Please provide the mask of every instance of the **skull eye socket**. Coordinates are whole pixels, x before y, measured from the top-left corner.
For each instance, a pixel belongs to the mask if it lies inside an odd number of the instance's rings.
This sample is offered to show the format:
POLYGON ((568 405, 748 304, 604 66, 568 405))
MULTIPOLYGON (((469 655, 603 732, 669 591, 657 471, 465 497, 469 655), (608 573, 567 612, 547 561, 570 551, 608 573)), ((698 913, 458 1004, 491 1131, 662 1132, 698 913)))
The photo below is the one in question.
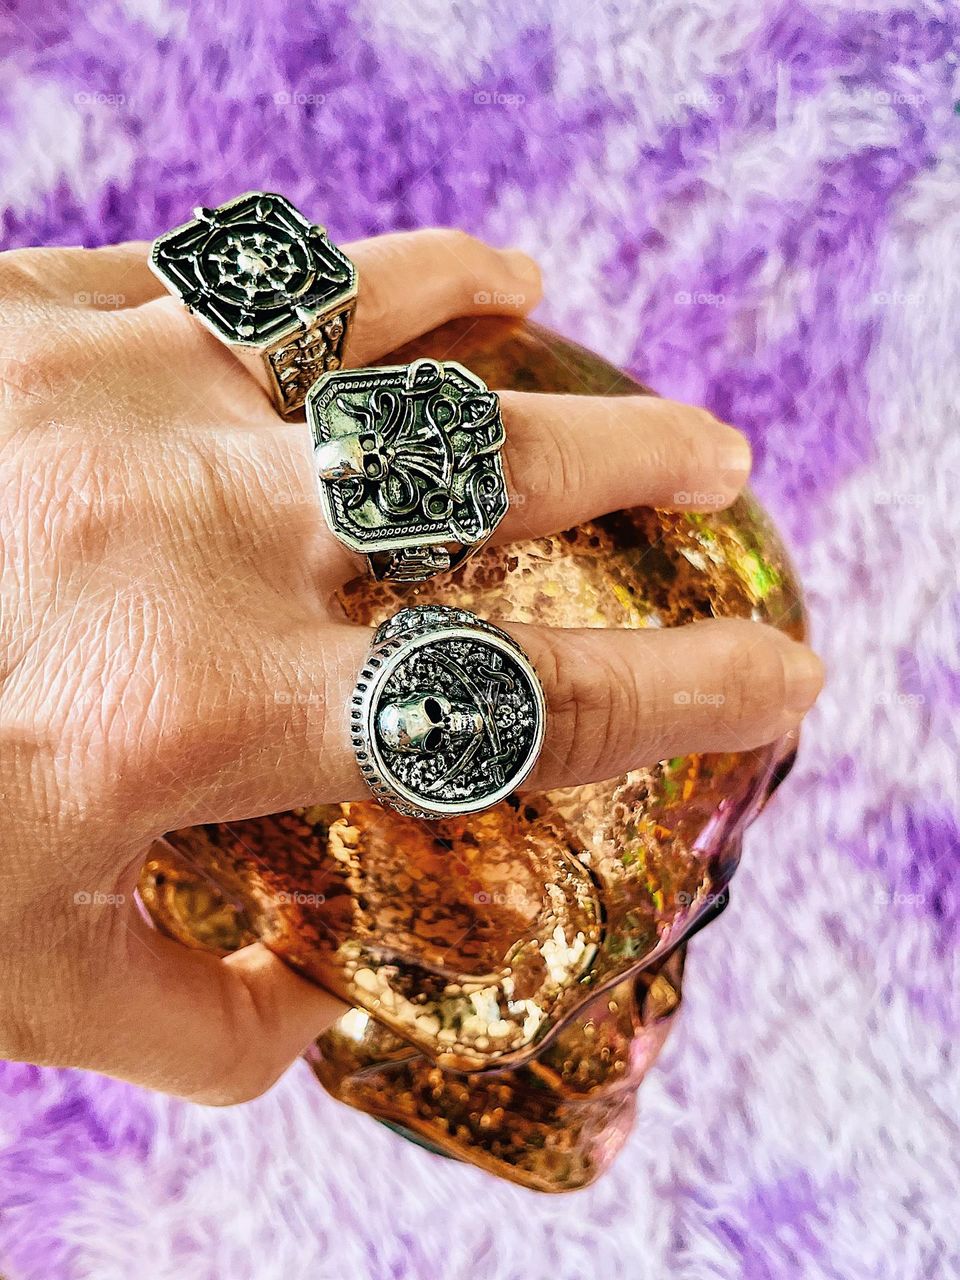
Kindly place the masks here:
POLYGON ((442 720, 442 709, 438 701, 435 698, 427 697, 424 703, 424 710, 431 723, 438 726, 442 720))
POLYGON ((432 752, 438 750, 442 744, 443 736, 441 729, 437 727, 433 727, 427 734, 423 744, 425 749, 432 752))
POLYGON ((375 435, 367 433, 361 435, 359 439, 360 445, 364 454, 363 467, 365 475, 372 480, 382 479, 384 475, 384 464, 380 452, 379 441, 375 435))

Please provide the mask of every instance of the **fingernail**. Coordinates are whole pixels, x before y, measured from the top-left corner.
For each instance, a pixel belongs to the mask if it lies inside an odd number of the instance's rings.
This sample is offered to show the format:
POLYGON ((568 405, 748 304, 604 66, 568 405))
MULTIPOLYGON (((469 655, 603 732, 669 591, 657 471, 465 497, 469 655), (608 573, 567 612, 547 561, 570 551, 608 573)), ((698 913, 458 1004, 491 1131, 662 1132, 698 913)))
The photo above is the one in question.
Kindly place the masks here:
POLYGON ((538 264, 527 254, 521 250, 515 249, 499 251, 501 258, 510 274, 519 281, 527 285, 534 286, 539 289, 541 281, 541 273, 538 264))
POLYGON ((716 464, 718 469, 726 479, 732 482, 741 483, 749 477, 752 465, 752 451, 749 441, 741 432, 723 423, 717 423, 723 432, 717 443, 716 464))
POLYGON ((787 710, 798 717, 806 713, 814 703, 823 685, 824 671, 821 660, 808 646, 795 641, 788 641, 783 646, 782 657, 785 685, 784 697, 787 710))

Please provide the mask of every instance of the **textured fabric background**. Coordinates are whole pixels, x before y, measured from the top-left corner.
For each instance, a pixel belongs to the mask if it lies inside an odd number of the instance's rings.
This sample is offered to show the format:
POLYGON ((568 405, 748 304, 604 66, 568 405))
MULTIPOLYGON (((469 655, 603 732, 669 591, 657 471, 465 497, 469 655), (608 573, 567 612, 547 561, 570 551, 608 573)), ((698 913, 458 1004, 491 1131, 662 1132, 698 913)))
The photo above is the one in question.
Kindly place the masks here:
POLYGON ((956 3, 740 0, 490 0, 474 4, 400 0, 305 5, 279 0, 184 6, 174 0, 1 0, 0 191, 6 243, 96 243, 153 233, 249 187, 277 188, 323 218, 337 237, 449 222, 539 254, 547 280, 542 319, 609 355, 666 393, 701 401, 750 432, 757 453, 757 487, 794 546, 830 679, 789 784, 752 834, 729 912, 692 945, 686 1007, 667 1053, 642 1093, 642 1116, 620 1162, 597 1186, 566 1199, 537 1196, 428 1155, 326 1098, 302 1065, 258 1103, 224 1113, 197 1109, 90 1076, 7 1065, 0 1069, 0 1268, 9 1280, 460 1280, 574 1280, 584 1277, 896 1280, 960 1276, 958 784, 960 469, 957 250, 960 228, 956 3))

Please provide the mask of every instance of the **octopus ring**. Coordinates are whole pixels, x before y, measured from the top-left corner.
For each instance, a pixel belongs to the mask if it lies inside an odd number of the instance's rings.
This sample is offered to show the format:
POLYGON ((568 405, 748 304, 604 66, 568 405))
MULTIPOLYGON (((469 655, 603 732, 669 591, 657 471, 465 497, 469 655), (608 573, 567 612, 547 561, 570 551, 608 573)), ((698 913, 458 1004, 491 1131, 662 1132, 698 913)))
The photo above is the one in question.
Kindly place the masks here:
POLYGON ((545 724, 545 700, 536 672, 516 642, 503 631, 468 612, 444 606, 419 606, 400 610, 378 628, 354 692, 350 712, 351 738, 361 773, 378 800, 409 816, 431 819, 475 813, 497 804, 520 786, 532 770, 542 746, 545 724))
POLYGON ((332 533, 350 549, 364 555, 375 578, 418 582, 457 566, 485 542, 507 511, 508 499, 500 453, 505 434, 498 399, 483 382, 460 364, 423 358, 409 365, 335 372, 321 376, 308 393, 306 408, 315 446, 315 460, 324 515, 332 533))
POLYGON ((229 346, 272 395, 279 411, 285 415, 302 406, 311 383, 323 372, 340 368, 348 329, 355 307, 358 287, 356 266, 327 238, 324 228, 310 223, 284 196, 252 191, 214 209, 196 208, 194 220, 159 236, 152 245, 148 264, 161 281, 214 335, 229 346))

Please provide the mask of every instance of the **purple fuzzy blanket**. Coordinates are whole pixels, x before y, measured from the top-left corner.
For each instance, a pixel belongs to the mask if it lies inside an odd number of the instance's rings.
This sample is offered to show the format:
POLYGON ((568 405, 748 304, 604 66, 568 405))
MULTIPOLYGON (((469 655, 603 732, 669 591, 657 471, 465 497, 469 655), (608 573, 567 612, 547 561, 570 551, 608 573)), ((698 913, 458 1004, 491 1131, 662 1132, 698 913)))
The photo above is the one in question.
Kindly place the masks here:
POLYGON ((1 196, 6 243, 95 243, 151 234, 247 188, 279 189, 320 215, 337 238, 447 222, 535 252, 546 268, 545 321, 598 348, 665 393, 702 402, 752 434, 759 490, 793 544, 830 682, 809 724, 797 770, 750 837, 730 910, 691 947, 686 1008, 665 1056, 645 1087, 633 1139, 608 1177, 572 1198, 539 1197, 429 1155, 327 1098, 299 1064, 267 1098, 231 1112, 206 1111, 84 1074, 0 1066, 0 1269, 8 1280, 577 1280, 584 1277, 904 1280, 960 1276, 960 1080, 958 783, 960 465, 957 247, 960 237, 959 9, 949 0, 657 0, 504 0, 302 4, 289 0, 186 5, 179 0, 2 0, 1 196))

